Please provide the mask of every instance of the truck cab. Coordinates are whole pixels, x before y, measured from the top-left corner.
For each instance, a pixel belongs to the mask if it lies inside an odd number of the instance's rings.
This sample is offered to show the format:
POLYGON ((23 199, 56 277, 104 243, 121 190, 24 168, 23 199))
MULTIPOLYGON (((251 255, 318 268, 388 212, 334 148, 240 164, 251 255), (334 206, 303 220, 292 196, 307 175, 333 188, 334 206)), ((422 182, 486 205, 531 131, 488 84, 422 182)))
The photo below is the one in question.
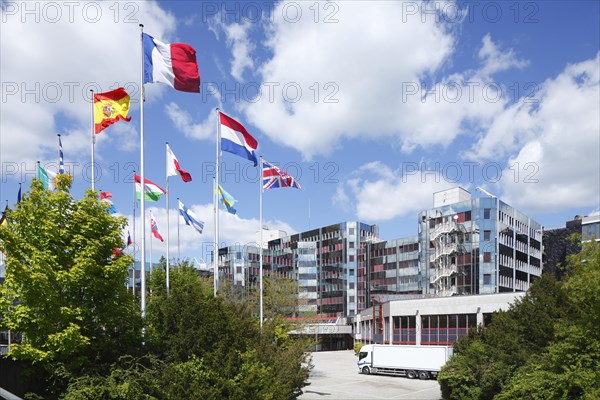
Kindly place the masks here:
POLYGON ((370 374, 370 370, 372 363, 372 345, 365 345, 359 351, 357 364, 359 372, 365 374, 370 374))

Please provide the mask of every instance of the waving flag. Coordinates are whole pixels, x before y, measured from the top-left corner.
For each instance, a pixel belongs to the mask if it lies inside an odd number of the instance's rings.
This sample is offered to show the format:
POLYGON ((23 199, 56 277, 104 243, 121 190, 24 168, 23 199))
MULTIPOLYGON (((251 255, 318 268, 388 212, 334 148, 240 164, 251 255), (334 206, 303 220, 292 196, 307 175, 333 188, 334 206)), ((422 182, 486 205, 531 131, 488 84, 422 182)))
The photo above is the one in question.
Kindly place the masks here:
POLYGON ((162 242, 164 242, 164 240, 162 236, 159 231, 157 223, 153 216, 152 212, 150 212, 151 224, 151 231, 154 237, 158 239, 162 242))
POLYGON ((179 175, 184 182, 190 182, 192 179, 191 175, 186 171, 181 168, 179 163, 173 152, 168 144, 166 145, 167 153, 167 176, 175 176, 179 175))
MULTIPOLYGON (((166 191, 154 183, 147 179, 144 179, 145 182, 144 187, 144 191, 145 199, 149 201, 158 201, 161 195, 166 193, 166 191)), ((139 175, 135 174, 134 178, 136 185, 136 199, 139 200, 141 199, 141 179, 139 175)))
POLYGON ((94 94, 94 115, 95 133, 97 134, 114 123, 120 120, 130 121, 132 117, 128 117, 128 114, 130 106, 130 97, 124 88, 120 87, 112 91, 103 93, 94 94))
POLYGON ((6 225, 8 222, 7 216, 9 209, 7 204, 0 218, 0 226, 6 225))
POLYGON ((63 149, 61 140, 61 136, 60 134, 58 135, 59 141, 59 169, 58 173, 60 174, 64 174, 65 172, 63 154, 63 149))
POLYGON ((100 195, 100 200, 110 205, 108 210, 109 214, 113 214, 116 213, 116 209, 111 199, 112 199, 112 194, 109 192, 101 192, 100 195))
POLYGON ((255 167, 257 164, 257 158, 255 152, 258 146, 257 140, 251 135, 247 131, 239 122, 219 111, 219 115, 221 127, 221 149, 247 159, 253 161, 255 167))
POLYGON ((221 203, 225 206, 228 212, 232 214, 236 214, 237 210, 233 207, 237 200, 223 189, 221 185, 219 185, 219 189, 218 192, 221 203))
POLYGON ((290 187, 301 189, 299 183, 291 176, 286 172, 274 165, 262 160, 262 168, 263 190, 265 190, 273 188, 290 187))
POLYGON ((204 227, 204 222, 198 220, 195 214, 190 210, 178 199, 179 212, 181 216, 185 221, 186 225, 191 225, 195 229, 196 229, 201 235, 204 227))
POLYGON ((42 182, 46 190, 52 190, 56 189, 56 178, 57 174, 55 172, 44 169, 38 162, 37 167, 37 176, 42 182))
POLYGON ((129 230, 128 232, 126 246, 124 247, 127 247, 133 244, 130 234, 129 230))
POLYGON ((164 83, 180 91, 200 93, 200 78, 196 56, 196 51, 189 45, 180 43, 172 44, 167 44, 160 41, 147 34, 143 33, 144 71, 144 83, 164 83))

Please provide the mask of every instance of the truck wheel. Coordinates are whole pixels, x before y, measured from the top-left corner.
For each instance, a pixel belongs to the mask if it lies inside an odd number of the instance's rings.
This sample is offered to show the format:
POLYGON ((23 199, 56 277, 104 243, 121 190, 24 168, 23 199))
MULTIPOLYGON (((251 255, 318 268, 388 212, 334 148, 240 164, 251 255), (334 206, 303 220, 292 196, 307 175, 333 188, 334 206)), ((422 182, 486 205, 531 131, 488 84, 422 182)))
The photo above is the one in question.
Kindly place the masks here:
POLYGON ((364 366, 362 369, 362 373, 366 375, 369 375, 370 374, 370 370, 368 366, 364 366))
POLYGON ((426 371, 420 371, 418 375, 420 380, 428 380, 430 377, 428 372, 426 371))
POLYGON ((414 379, 418 376, 417 375, 416 371, 410 370, 408 371, 407 372, 407 377, 410 379, 414 379))

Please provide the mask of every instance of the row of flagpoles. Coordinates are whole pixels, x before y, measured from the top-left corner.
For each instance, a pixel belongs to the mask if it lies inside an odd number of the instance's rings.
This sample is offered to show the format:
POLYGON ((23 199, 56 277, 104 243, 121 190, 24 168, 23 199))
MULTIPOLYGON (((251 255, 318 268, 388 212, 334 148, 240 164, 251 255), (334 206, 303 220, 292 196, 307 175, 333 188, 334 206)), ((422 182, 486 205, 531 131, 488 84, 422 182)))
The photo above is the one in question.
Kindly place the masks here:
MULTIPOLYGON (((140 277, 141 283, 141 314, 145 318, 146 302, 145 200, 157 201, 161 195, 166 195, 167 225, 166 289, 169 294, 170 243, 169 220, 169 177, 178 176, 185 182, 190 182, 192 178, 190 173, 182 169, 167 141, 166 146, 166 191, 145 177, 144 148, 144 117, 145 83, 164 83, 179 91, 199 93, 200 81, 195 49, 185 44, 166 44, 143 32, 143 25, 140 24, 141 55, 140 82, 141 91, 140 108, 140 175, 135 174, 136 199, 140 201, 141 215, 140 277)), ((223 204, 230 213, 235 214, 235 199, 220 186, 219 171, 221 151, 229 152, 251 161, 257 166, 258 160, 256 154, 258 142, 245 128, 242 124, 217 108, 216 168, 213 183, 214 236, 213 251, 214 293, 215 297, 219 286, 218 260, 219 256, 219 203, 223 204)), ((104 93, 92 93, 91 150, 92 171, 91 188, 96 191, 94 174, 95 152, 95 136, 111 125, 119 121, 130 121, 129 113, 130 97, 123 87, 104 93)), ((260 232, 259 257, 260 325, 262 330, 263 318, 263 193, 266 189, 285 187, 300 188, 298 182, 284 171, 260 157, 261 174, 259 204, 259 226, 260 232)), ((181 219, 201 234, 205 224, 178 198, 178 208, 181 219)), ((54 191, 56 173, 42 168, 38 161, 37 172, 38 178, 43 182, 46 189, 54 191)), ((102 191, 99 198, 109 204, 109 212, 115 212, 111 193, 102 191)), ((65 174, 61 136, 59 135, 59 174, 65 174)), ((151 230, 154 237, 163 240, 153 215, 150 214, 151 230)), ((133 243, 129 234, 124 248, 133 243)), ((135 243, 135 204, 134 206, 134 239, 135 243)))

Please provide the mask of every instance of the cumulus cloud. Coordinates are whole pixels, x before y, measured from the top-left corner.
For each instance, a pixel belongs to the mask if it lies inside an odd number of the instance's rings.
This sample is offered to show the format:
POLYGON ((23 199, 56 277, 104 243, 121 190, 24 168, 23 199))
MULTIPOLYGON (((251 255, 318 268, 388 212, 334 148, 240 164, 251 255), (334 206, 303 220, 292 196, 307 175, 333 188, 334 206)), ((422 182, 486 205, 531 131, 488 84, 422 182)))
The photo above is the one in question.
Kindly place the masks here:
POLYGON ((489 76, 497 72, 504 71, 513 68, 523 68, 530 63, 526 60, 518 59, 513 49, 510 49, 504 52, 499 49, 497 44, 492 41, 490 34, 486 34, 482 40, 482 46, 479 51, 478 56, 485 63, 481 69, 480 73, 486 76, 489 76))
MULTIPOLYGON (((132 97, 132 108, 137 108, 139 101, 139 53, 131 50, 139 48, 139 22, 144 21, 146 31, 167 41, 176 28, 175 16, 163 10, 155 1, 120 3, 85 1, 72 3, 10 2, 1 7, 2 32, 0 36, 2 81, 2 117, 0 121, 2 162, 31 162, 55 157, 57 143, 56 134, 63 133, 63 145, 69 148, 71 160, 78 155, 80 160, 88 158, 90 127, 90 89, 104 92, 123 85, 132 97)), ((134 127, 111 128, 125 133, 118 140, 101 134, 98 138, 98 147, 104 142, 125 150, 135 148, 134 127)), ((150 88, 148 94, 160 94, 161 88, 150 88)), ((146 96, 150 99, 157 96, 146 96)))
MULTIPOLYGON (((413 122, 417 118, 426 125, 437 119, 414 117, 406 107, 407 99, 402 97, 407 85, 418 84, 426 77, 439 70, 453 50, 455 39, 445 26, 432 17, 422 21, 420 15, 407 16, 400 2, 341 2, 328 15, 337 22, 327 23, 322 20, 315 22, 309 3, 294 3, 302 9, 302 17, 292 23, 286 16, 286 3, 277 4, 273 22, 267 26, 267 47, 272 57, 257 67, 264 88, 258 101, 242 105, 249 120, 277 143, 294 147, 307 158, 320 154, 330 153, 339 145, 342 138, 366 137, 371 138, 395 136, 400 143, 411 129, 419 125, 413 122), (378 22, 365 24, 365 20, 378 22), (286 134, 280 134, 283 126, 286 134)), ((446 129, 436 141, 456 133, 446 129)), ((409 100, 420 104, 420 97, 409 100)), ((438 130, 425 126, 427 132, 438 130)))
POLYGON ((457 186, 457 184, 447 179, 438 171, 404 171, 400 168, 395 170, 378 161, 365 164, 350 174, 351 177, 341 183, 334 197, 335 201, 344 200, 346 207, 350 207, 358 219, 369 221, 386 221, 405 216, 413 215, 422 210, 432 205, 432 194, 436 192, 457 186))
MULTIPOLYGON (((193 255, 208 262, 208 257, 214 246, 213 235, 214 229, 213 204, 185 204, 205 224, 202 236, 192 227, 185 224, 180 218, 177 209, 171 209, 169 216, 169 225, 170 231, 169 250, 171 258, 177 258, 178 252, 189 256, 193 255), (179 227, 179 242, 176 236, 179 227)), ((223 210, 219 210, 219 239, 220 247, 236 245, 254 245, 257 241, 256 233, 258 232, 259 222, 257 218, 242 218, 237 215, 233 215, 223 210)), ((162 254, 166 256, 167 248, 167 216, 166 209, 161 207, 148 207, 147 212, 152 212, 165 242, 161 242, 149 233, 146 236, 146 249, 149 253, 150 240, 152 240, 153 261, 157 261, 162 254)), ((278 220, 269 220, 262 222, 273 230, 282 230, 289 234, 297 232, 289 224, 278 220)), ((137 214, 135 220, 137 249, 141 244, 140 239, 141 219, 137 214)), ((129 230, 133 235, 133 215, 126 215, 129 221, 129 230)), ((149 217, 146 221, 146 230, 150 233, 149 217)))
POLYGON ((198 123, 193 122, 193 117, 186 111, 182 109, 175 102, 171 102, 165 106, 165 111, 167 115, 175 125, 177 129, 184 133, 185 137, 201 140, 214 140, 216 123, 216 113, 210 113, 202 122, 198 123))
MULTIPOLYGON (((569 207, 597 207, 600 199, 600 100, 600 52, 595 58, 567 66, 556 78, 548 80, 541 86, 536 103, 520 103, 506 110, 513 124, 508 124, 504 118, 497 123, 501 126, 508 143, 504 145, 498 133, 499 129, 493 125, 488 134, 480 139, 482 147, 488 149, 496 142, 496 148, 504 149, 510 154, 506 169, 499 184, 507 201, 526 210, 541 211, 551 211, 569 207)), ((484 150, 483 157, 489 154, 484 150)))

